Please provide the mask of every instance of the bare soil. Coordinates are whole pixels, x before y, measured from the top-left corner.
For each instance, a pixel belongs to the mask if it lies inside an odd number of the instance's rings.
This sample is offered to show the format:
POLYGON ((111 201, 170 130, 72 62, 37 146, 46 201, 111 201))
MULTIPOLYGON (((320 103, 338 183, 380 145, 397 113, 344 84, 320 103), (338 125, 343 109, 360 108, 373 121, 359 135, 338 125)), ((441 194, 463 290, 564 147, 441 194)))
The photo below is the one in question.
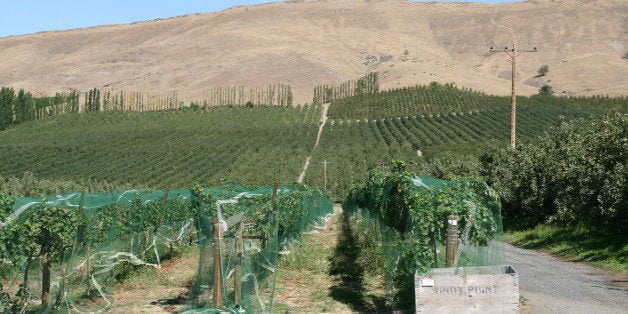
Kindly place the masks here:
POLYGON ((572 0, 550 1, 542 0, 500 3, 447 3, 394 0, 369 1, 365 0, 323 0, 317 1, 289 1, 233 8, 223 11, 121 25, 114 25, 0 38, 0 85, 26 89, 41 94, 72 89, 83 91, 96 87, 106 90, 176 90, 183 99, 186 94, 198 94, 210 87, 229 85, 251 86, 282 82, 292 85, 296 103, 311 102, 315 85, 344 82, 374 71, 378 71, 384 89, 432 82, 448 82, 493 94, 507 95, 510 91, 510 58, 503 53, 489 54, 489 47, 511 47, 514 41, 522 49, 538 48, 538 53, 523 53, 517 60, 518 92, 525 95, 536 93, 539 85, 550 83, 559 94, 572 95, 608 94, 615 95, 625 94, 628 89, 628 61, 622 57, 628 50, 628 34, 625 21, 628 5, 625 0, 572 0), (538 67, 547 64, 550 72, 540 78, 536 77, 538 67))
POLYGON ((148 271, 132 277, 126 282, 122 284, 118 284, 111 295, 112 299, 116 301, 112 313, 172 313, 185 309, 191 284, 197 269, 198 263, 198 251, 191 254, 187 254, 183 257, 170 261, 162 263, 162 267, 160 270, 148 271))

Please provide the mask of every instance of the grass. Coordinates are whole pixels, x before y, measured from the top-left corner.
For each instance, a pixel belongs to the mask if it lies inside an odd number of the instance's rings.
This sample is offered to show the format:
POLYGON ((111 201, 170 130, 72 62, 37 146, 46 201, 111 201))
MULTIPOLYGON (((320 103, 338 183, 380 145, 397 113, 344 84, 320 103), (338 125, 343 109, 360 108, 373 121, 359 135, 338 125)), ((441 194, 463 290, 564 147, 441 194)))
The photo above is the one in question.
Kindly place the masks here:
POLYGON ((578 261, 586 262, 612 271, 628 273, 628 237, 624 234, 611 234, 593 231, 585 228, 561 227, 544 225, 540 225, 535 228, 521 231, 508 231, 505 235, 505 241, 516 245, 560 255, 578 261))
POLYGON ((331 284, 331 278, 328 274, 329 264, 327 257, 331 255, 334 247, 336 230, 334 226, 330 225, 322 232, 310 235, 304 235, 298 245, 291 249, 290 254, 281 256, 280 261, 273 307, 273 312, 277 313, 336 312, 350 312, 350 308, 346 305, 335 301, 329 294, 329 288, 331 284))
POLYGON ((289 255, 282 256, 280 260, 272 313, 331 313, 372 312, 382 307, 377 303, 385 293, 381 288, 381 279, 365 275, 360 282, 360 286, 355 289, 347 289, 345 282, 336 275, 330 275, 331 258, 336 254, 336 247, 342 244, 342 227, 337 215, 328 222, 327 228, 317 233, 309 235, 304 235, 299 244, 292 249, 289 255))

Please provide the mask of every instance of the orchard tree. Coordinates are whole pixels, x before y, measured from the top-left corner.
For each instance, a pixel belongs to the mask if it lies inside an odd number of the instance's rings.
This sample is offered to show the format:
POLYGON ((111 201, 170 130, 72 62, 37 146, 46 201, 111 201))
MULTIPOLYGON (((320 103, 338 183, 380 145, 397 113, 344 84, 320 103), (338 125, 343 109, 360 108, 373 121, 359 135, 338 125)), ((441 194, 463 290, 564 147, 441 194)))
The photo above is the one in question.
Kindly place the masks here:
POLYGON ((79 216, 75 210, 61 207, 34 206, 23 213, 25 219, 15 220, 0 230, 0 238, 3 244, 2 251, 11 261, 14 265, 25 265, 22 284, 17 295, 24 298, 28 296, 29 269, 37 258, 41 257, 42 273, 41 285, 42 291, 42 310, 50 306, 51 275, 53 262, 62 259, 63 254, 72 244, 79 222, 79 216))

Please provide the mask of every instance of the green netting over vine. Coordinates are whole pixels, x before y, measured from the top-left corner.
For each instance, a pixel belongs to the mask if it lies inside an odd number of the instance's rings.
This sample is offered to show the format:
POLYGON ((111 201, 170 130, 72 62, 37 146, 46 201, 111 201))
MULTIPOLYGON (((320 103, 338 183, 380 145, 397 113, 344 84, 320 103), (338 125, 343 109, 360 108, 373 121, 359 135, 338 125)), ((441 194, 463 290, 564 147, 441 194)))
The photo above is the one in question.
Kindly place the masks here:
POLYGON ((371 173, 367 182, 357 186, 351 190, 343 205, 344 210, 351 219, 351 231, 359 243, 361 258, 368 264, 375 265, 366 268, 374 273, 383 275, 387 289, 402 306, 410 306, 413 301, 413 275, 417 272, 421 273, 433 268, 445 268, 445 247, 448 216, 455 215, 458 219, 459 250, 454 267, 470 266, 499 265, 503 262, 503 250, 499 242, 494 240, 502 231, 501 218, 501 206, 497 194, 479 179, 465 179, 450 181, 418 177, 408 173, 383 173, 376 170, 371 173))
POLYGON ((0 312, 19 312, 23 310, 50 311, 98 312, 115 309, 115 299, 111 293, 112 285, 134 269, 145 267, 160 269, 163 260, 171 257, 178 249, 196 244, 199 249, 199 261, 188 311, 207 313, 220 311, 235 312, 269 312, 272 305, 275 275, 280 253, 286 254, 302 233, 322 222, 334 209, 328 194, 320 189, 297 186, 248 188, 236 185, 229 185, 216 188, 204 188, 197 186, 191 190, 147 191, 115 191, 107 193, 73 193, 35 198, 14 198, 0 193, 0 312), (221 240, 217 242, 213 236, 218 227, 222 231, 221 240), (235 277, 241 282, 236 294, 235 277), (216 299, 215 290, 220 290, 220 300, 216 299), (223 282, 216 287, 214 278, 223 282))

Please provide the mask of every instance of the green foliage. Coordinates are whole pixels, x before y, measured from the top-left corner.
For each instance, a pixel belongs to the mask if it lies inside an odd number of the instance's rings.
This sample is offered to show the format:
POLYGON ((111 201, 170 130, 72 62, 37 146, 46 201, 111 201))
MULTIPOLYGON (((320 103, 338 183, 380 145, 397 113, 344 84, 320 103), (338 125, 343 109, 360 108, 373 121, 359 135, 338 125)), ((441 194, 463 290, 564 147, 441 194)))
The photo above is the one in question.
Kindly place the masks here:
MULTIPOLYGON (((3 133, 0 139, 0 175, 0 187, 14 188, 9 178, 16 177, 21 178, 26 171, 41 179, 53 178, 57 181, 72 181, 91 190, 109 190, 113 187, 131 186, 149 188, 179 188, 191 186, 195 182, 211 185, 220 184, 223 179, 254 185, 265 184, 269 181, 293 182, 298 176, 315 140, 321 109, 320 105, 278 108, 219 108, 195 111, 176 111, 135 113, 114 111, 50 117, 45 124, 29 123, 20 127, 14 132, 3 133)), ((32 195, 38 189, 25 186, 24 192, 13 195, 32 195)), ((81 189, 59 188, 66 191, 81 189)))
MULTIPOLYGON (((468 179, 449 182, 425 179, 418 183, 413 181, 414 176, 409 173, 396 173, 386 174, 374 170, 366 182, 351 189, 342 207, 351 215, 361 215, 393 230, 397 234, 392 236, 384 228, 376 227, 385 246, 383 256, 374 260, 383 259, 389 261, 377 266, 383 267, 388 282, 392 282, 402 303, 413 299, 412 277, 415 271, 425 271, 429 268, 443 266, 438 264, 438 257, 434 248, 438 245, 443 245, 445 240, 446 223, 448 215, 455 215, 459 217, 461 224, 459 228, 463 230, 470 222, 469 242, 483 247, 501 231, 499 196, 479 179, 468 179)), ((362 251, 369 248, 361 248, 362 251)))
POLYGON ((621 113, 612 113, 601 119, 592 121, 580 120, 562 124, 559 128, 554 129, 534 143, 521 146, 516 150, 496 150, 481 157, 486 177, 491 185, 500 193, 504 207, 504 217, 506 225, 516 228, 532 227, 540 223, 553 222, 566 226, 577 225, 596 229, 620 232, 624 232, 628 221, 625 208, 628 208, 628 195, 626 191, 628 172, 626 164, 628 157, 628 117, 621 113))
POLYGON ((545 84, 539 88, 539 95, 548 96, 552 96, 554 93, 552 86, 545 84))
MULTIPOLYGON (((502 110, 508 108, 510 104, 510 97, 489 95, 468 89, 458 88, 452 84, 442 84, 434 82, 426 86, 407 87, 376 93, 358 95, 334 100, 328 113, 331 119, 342 120, 397 118, 416 116, 436 116, 440 114, 471 114, 486 110, 502 110)), ((626 110, 628 100, 624 97, 611 98, 602 96, 588 97, 565 97, 547 98, 523 97, 519 96, 517 100, 518 104, 521 108, 542 105, 560 108, 566 111, 575 109, 600 110, 617 109, 626 110)))
MULTIPOLYGON (((325 127, 318 147, 312 156, 315 161, 327 160, 331 162, 328 167, 328 188, 337 199, 341 199, 352 185, 366 178, 369 170, 379 166, 380 162, 396 159, 407 160, 407 170, 428 173, 442 178, 453 179, 463 176, 479 175, 477 161, 470 160, 462 161, 455 160, 450 164, 446 161, 439 165, 438 157, 453 149, 468 147, 462 154, 473 154, 486 147, 489 142, 507 143, 509 136, 509 107, 503 106, 497 109, 488 109, 470 113, 444 114, 428 116, 417 116, 349 121, 329 120, 325 127), (417 155, 418 149, 423 152, 422 158, 417 155), (453 166, 458 168, 455 172, 453 166)), ((529 140, 541 135, 551 126, 558 125, 561 121, 601 114, 602 111, 575 108, 569 109, 558 106, 532 105, 522 104, 518 111, 518 135, 520 140, 529 140)), ((322 164, 314 162, 310 165, 305 182, 311 185, 323 186, 323 173, 322 164)))
MULTIPOLYGON (((321 216, 314 209, 331 209, 333 204, 327 192, 318 188, 294 185, 280 188, 273 207, 272 194, 268 193, 241 198, 236 205, 225 204, 221 206, 223 219, 238 213, 243 213, 245 218, 260 222, 252 229, 257 233, 269 236, 274 228, 269 219, 277 220, 279 242, 291 239, 298 239, 305 226, 315 224, 321 216)), ((200 208, 204 208, 206 217, 213 220, 218 219, 217 213, 212 207, 217 196, 215 191, 199 189, 197 184, 193 190, 197 201, 201 202, 200 208)))
MULTIPOLYGON (((420 173, 441 179, 450 180, 456 180, 465 177, 482 177, 483 173, 481 164, 477 156, 471 155, 457 155, 450 152, 446 152, 436 158, 430 159, 420 165, 419 164, 420 173)), ((487 149, 494 149, 494 147, 490 147, 487 149)))
POLYGON ((85 96, 85 112, 91 112, 100 111, 101 109, 101 94, 99 89, 95 88, 84 94, 86 95, 85 96))
MULTIPOLYGON (((176 92, 125 92, 113 93, 109 91, 103 93, 97 88, 84 92, 83 107, 79 106, 80 93, 74 90, 67 92, 57 93, 53 96, 33 97, 30 93, 20 89, 16 96, 14 88, 2 87, 0 94, 0 130, 4 129, 11 125, 18 124, 29 120, 40 119, 51 116, 74 113, 118 110, 123 111, 150 111, 171 110, 187 108, 180 99, 176 92)), ((293 93, 289 85, 279 83, 266 86, 258 86, 245 90, 244 86, 220 86, 204 92, 202 96, 187 100, 193 108, 221 107, 268 106, 290 107, 293 103, 293 93)))
POLYGON ((235 107, 243 107, 263 106, 268 107, 273 106, 288 107, 293 105, 293 93, 290 85, 285 84, 280 83, 264 86, 257 86, 247 89, 243 86, 221 86, 213 88, 203 92, 204 96, 197 98, 199 103, 203 103, 203 107, 218 107, 222 106, 235 107))
POLYGON ((13 122, 13 101, 15 97, 15 93, 13 88, 5 87, 0 88, 0 130, 4 129, 10 126, 13 122))
POLYGON ((504 240, 516 245, 552 253, 590 263, 619 272, 628 272, 628 237, 620 236, 615 232, 608 232, 604 230, 593 230, 588 228, 578 227, 571 227, 544 225, 540 225, 531 229, 519 231, 510 231, 505 234, 504 240))
POLYGON ((44 97, 38 98, 32 97, 31 93, 25 91, 21 88, 16 95, 13 88, 3 86, 0 90, 0 130, 4 129, 10 126, 31 120, 38 119, 52 115, 65 113, 78 112, 78 93, 74 91, 70 93, 58 93, 53 97, 44 97))
MULTIPOLYGON (((15 198, 12 196, 4 193, 0 193, 0 227, 4 227, 4 224, 6 220, 12 212, 14 201, 15 203, 15 198)), ((9 255, 6 239, 2 238, 2 233, 0 233, 0 249, 0 258, 5 257, 9 255)), ((0 275, 2 274, 0 269, 0 275)))
POLYGON ((14 123, 16 124, 24 122, 35 118, 35 114, 34 103, 32 99, 32 95, 26 92, 22 89, 20 89, 15 97, 13 106, 14 108, 14 123))
POLYGON ((76 91, 72 91, 68 93, 56 93, 55 96, 49 97, 45 97, 33 98, 36 112, 36 118, 39 119, 50 116, 63 114, 78 113, 79 111, 79 93, 76 91))
POLYGON ((40 254, 50 253, 54 259, 60 258, 67 248, 71 246, 74 238, 79 219, 78 214, 75 210, 61 207, 48 207, 50 208, 33 209, 36 213, 30 214, 21 225, 26 231, 26 237, 20 239, 24 241, 21 246, 23 248, 28 246, 33 243, 37 245, 39 250, 40 254))
POLYGON ((35 259, 42 258, 44 262, 42 266, 42 291, 50 291, 51 286, 50 277, 46 278, 45 273, 50 271, 50 263, 61 259, 68 248, 72 245, 79 220, 78 215, 75 210, 59 207, 38 207, 30 209, 31 213, 22 219, 12 222, 0 229, 0 238, 2 245, 0 252, 0 259, 8 261, 10 265, 24 265, 24 279, 18 292, 17 297, 27 298, 29 294, 28 278, 31 265, 35 259))
POLYGON ((85 191, 89 192, 96 191, 109 191, 119 189, 133 188, 127 184, 115 184, 104 181, 88 180, 82 180, 77 182, 69 180, 55 179, 42 179, 36 178, 31 172, 27 172, 19 177, 0 177, 0 193, 4 193, 16 196, 28 196, 33 197, 43 195, 53 195, 65 193, 72 191, 85 191))
POLYGON ((538 76, 545 76, 549 71, 549 66, 547 65, 543 65, 537 70, 538 76))
POLYGON ((394 173, 401 173, 405 171, 407 166, 405 161, 401 160, 393 160, 391 163, 391 171, 394 173))
MULTIPOLYGON (((279 187, 276 199, 272 198, 272 188, 247 188, 233 184, 217 188, 203 188, 196 184, 191 191, 127 191, 113 193, 75 193, 53 197, 49 201, 45 198, 21 198, 14 204, 15 198, 0 193, 1 218, 8 215, 12 207, 31 205, 7 226, 0 226, 0 257, 4 262, 0 267, 0 280, 5 283, 10 272, 23 272, 24 278, 21 282, 21 294, 28 295, 29 270, 39 267, 38 259, 42 259, 42 272, 45 268, 44 256, 48 256, 56 266, 47 270, 64 269, 68 271, 63 278, 65 291, 57 290, 58 295, 66 291, 71 305, 73 296, 82 291, 84 296, 93 295, 90 291, 92 280, 98 280, 102 286, 109 283, 111 279, 122 280, 138 270, 145 270, 160 263, 161 257, 174 255, 172 250, 197 241, 186 241, 185 234, 198 235, 198 244, 211 246, 211 236, 206 238, 206 232, 211 232, 215 219, 219 218, 215 206, 216 199, 228 199, 242 192, 251 192, 252 196, 242 197, 237 204, 224 204, 222 212, 224 220, 236 213, 243 213, 246 221, 253 221, 255 225, 246 227, 246 234, 253 234, 262 239, 262 253, 257 251, 247 252, 247 259, 266 267, 276 267, 269 258, 273 253, 275 262, 281 245, 297 240, 305 229, 319 222, 323 216, 331 213, 333 204, 327 193, 320 189, 301 186, 291 186, 279 187)), ((11 299, 9 294, 0 306, 0 312, 19 303, 20 297, 11 299)), ((266 279, 257 273, 259 282, 266 279)), ((25 308, 28 304, 20 303, 19 308, 25 308)), ((211 260, 206 255, 200 260, 211 260)), ((63 306, 65 297, 60 297, 63 306)), ((233 239, 233 231, 228 235, 233 239)))
POLYGON ((315 87, 314 91, 313 104, 319 104, 326 103, 340 99, 357 95, 364 95, 379 92, 379 78, 378 73, 370 73, 356 80, 347 81, 337 85, 320 85, 315 87))
POLYGON ((10 195, 4 193, 0 193, 0 219, 4 220, 8 215, 10 212, 12 208, 13 203, 15 202, 15 198, 10 195))

